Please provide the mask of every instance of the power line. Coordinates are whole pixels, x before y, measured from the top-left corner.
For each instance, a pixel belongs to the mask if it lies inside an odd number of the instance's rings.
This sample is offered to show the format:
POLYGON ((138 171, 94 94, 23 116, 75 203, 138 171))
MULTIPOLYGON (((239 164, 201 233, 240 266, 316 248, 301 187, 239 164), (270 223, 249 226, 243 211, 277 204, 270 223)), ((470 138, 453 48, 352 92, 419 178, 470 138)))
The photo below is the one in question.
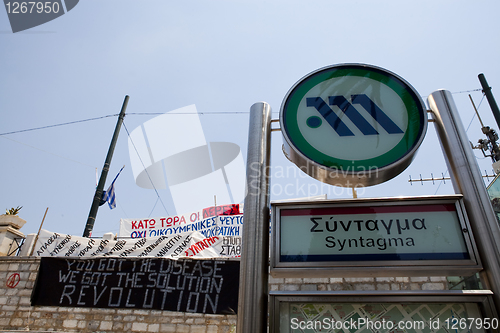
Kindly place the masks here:
POLYGON ((159 197, 157 197, 157 199, 149 215, 148 214, 148 218, 152 216, 151 215, 153 214, 154 209, 155 209, 159 199, 159 197))
POLYGON ((95 166, 88 164, 60 155, 54 153, 49 151, 44 150, 28 144, 9 138, 4 136, 3 139, 6 139, 19 144, 26 146, 31 148, 60 158, 73 162, 86 166, 93 167, 91 168, 96 168, 95 166))
MULTIPOLYGON (((480 89, 465 90, 463 91, 451 92, 451 94, 458 94, 474 92, 481 91, 483 90, 479 88, 480 89)), ((424 100, 428 97, 426 96, 420 95, 420 97, 424 100)))
POLYGON ((235 111, 227 112, 221 111, 218 111, 214 112, 166 112, 168 113, 162 112, 156 112, 136 113, 129 113, 126 115, 165 115, 163 114, 172 115, 185 115, 189 114, 208 115, 220 115, 241 114, 248 114, 251 112, 243 111, 235 111))
MULTIPOLYGON (((145 172, 153 187, 157 195, 157 196, 161 203, 167 214, 167 216, 169 215, 168 211, 165 206, 153 182, 147 170, 136 147, 124 122, 123 121, 123 125, 132 144, 140 160, 145 172)), ((157 203, 158 202, 155 202, 155 207, 157 203)), ((154 211, 154 206, 153 209, 154 211)))
MULTIPOLYGON (((472 123, 476 116, 476 114, 475 112, 466 130, 467 133, 472 123)), ((477 108, 478 109, 479 109, 484 99, 485 95, 484 94, 477 108)))
MULTIPOLYGON (((214 112, 192 112, 188 113, 182 112, 167 112, 169 113, 161 112, 156 112, 134 113, 127 113, 127 116, 133 115, 140 116, 148 116, 170 114, 174 115, 197 114, 206 116, 215 115, 247 115, 251 112, 247 111, 231 111, 227 112, 221 111, 216 111, 214 112)), ((0 133, 0 136, 20 133, 50 128, 68 125, 103 119, 106 118, 118 116, 118 114, 112 114, 110 115, 80 120, 63 123, 56 124, 33 128, 14 131, 10 132, 0 133)), ((482 89, 473 89, 464 91, 452 92, 452 94, 468 93, 469 92, 482 91, 482 89)), ((279 111, 275 111, 272 113, 279 113, 279 111)))
POLYGON ((471 92, 482 91, 482 89, 480 88, 478 89, 469 90, 465 91, 451 92, 451 94, 456 94, 467 93, 471 92))
MULTIPOLYGON (((14 131, 10 132, 0 133, 0 137, 1 136, 20 133, 50 128, 79 123, 91 121, 98 120, 106 118, 118 116, 118 114, 108 115, 99 117, 80 120, 63 123, 56 124, 33 128, 14 131)), ((237 112, 208 112, 188 113, 184 113, 168 112, 167 114, 189 114, 210 115, 219 115, 242 114, 249 114, 249 112, 241 112, 235 111, 237 112)), ((154 112, 152 113, 127 113, 127 116, 132 115, 143 115, 147 116, 156 115, 162 115, 167 113, 154 112)))
POLYGON ((51 125, 40 127, 15 131, 12 132, 0 133, 0 136, 25 132, 39 130, 44 129, 61 126, 79 123, 97 120, 106 118, 111 117, 118 116, 118 114, 112 114, 114 115, 109 115, 100 117, 92 118, 81 120, 63 123, 51 125))

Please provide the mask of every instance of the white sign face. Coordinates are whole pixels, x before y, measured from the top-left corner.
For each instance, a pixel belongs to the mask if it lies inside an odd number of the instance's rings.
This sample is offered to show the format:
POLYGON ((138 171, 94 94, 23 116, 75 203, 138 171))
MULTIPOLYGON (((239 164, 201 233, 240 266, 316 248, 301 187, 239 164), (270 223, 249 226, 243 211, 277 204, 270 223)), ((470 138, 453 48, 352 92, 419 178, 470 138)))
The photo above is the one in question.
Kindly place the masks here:
POLYGON ((441 276, 470 275, 482 269, 463 203, 460 195, 391 199, 387 198, 327 200, 319 202, 272 203, 271 272, 272 277, 332 277, 337 276, 350 277, 385 276, 441 276))
POLYGON ((310 145, 327 156, 334 156, 338 159, 358 161, 375 158, 389 152, 400 142, 407 130, 408 124, 408 115, 404 101, 396 92, 383 83, 367 77, 362 78, 350 76, 343 76, 330 79, 316 85, 307 92, 300 102, 299 107, 301 111, 297 115, 297 122, 299 130, 310 145), (339 135, 334 127, 319 114, 317 108, 310 106, 312 97, 315 101, 318 97, 323 101, 329 101, 332 111, 344 122, 351 133, 344 133, 347 135, 339 135), (369 110, 364 109, 363 105, 371 102, 366 93, 377 91, 375 104, 384 111, 387 117, 386 122, 392 125, 392 129, 386 130, 379 122, 385 125, 381 120, 371 116, 369 110), (361 117, 356 118, 352 116, 352 120, 342 115, 342 109, 347 107, 351 108, 351 114, 357 112, 361 117), (335 145, 331 141, 324 138, 331 138, 335 140, 335 145))
POLYGON ((439 260, 470 259, 464 240, 463 234, 454 204, 440 205, 353 208, 295 209, 281 210, 280 261, 285 262, 310 261, 356 261, 379 260, 439 260))

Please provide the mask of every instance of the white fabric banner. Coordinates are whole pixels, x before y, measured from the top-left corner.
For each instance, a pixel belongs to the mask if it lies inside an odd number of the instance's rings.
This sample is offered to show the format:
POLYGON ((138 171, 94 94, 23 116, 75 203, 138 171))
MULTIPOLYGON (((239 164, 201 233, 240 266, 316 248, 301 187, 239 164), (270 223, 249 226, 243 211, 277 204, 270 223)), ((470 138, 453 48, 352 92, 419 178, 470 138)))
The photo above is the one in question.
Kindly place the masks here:
POLYGON ((221 258, 235 258, 240 257, 241 245, 241 237, 225 236, 214 236, 206 237, 198 231, 159 237, 134 239, 109 240, 103 239, 93 239, 68 235, 47 231, 42 229, 34 248, 33 255, 38 256, 75 257, 87 258, 96 257, 118 257, 122 258, 139 257, 160 257, 173 259, 184 258, 198 258, 202 259, 221 258))
POLYGON ((121 219, 118 237, 145 238, 164 236, 169 236, 197 231, 206 237, 221 236, 241 236, 243 220, 243 205, 239 204, 226 205, 206 208, 199 211, 174 216, 164 217, 159 217, 148 219, 121 219))

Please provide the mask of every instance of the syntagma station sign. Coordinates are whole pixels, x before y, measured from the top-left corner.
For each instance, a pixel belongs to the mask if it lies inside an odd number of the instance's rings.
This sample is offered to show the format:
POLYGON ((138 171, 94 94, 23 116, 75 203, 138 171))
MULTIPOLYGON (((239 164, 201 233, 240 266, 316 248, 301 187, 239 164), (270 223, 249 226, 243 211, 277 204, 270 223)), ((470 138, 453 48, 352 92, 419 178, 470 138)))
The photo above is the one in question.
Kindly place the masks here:
POLYGON ((481 267, 466 215, 461 195, 435 196, 415 198, 350 199, 333 201, 288 203, 272 203, 272 232, 271 275, 276 277, 285 276, 386 276, 400 273, 404 276, 443 275, 467 275, 479 271, 481 267))
POLYGON ((303 171, 315 179, 332 185, 350 187, 375 185, 386 181, 400 174, 411 162, 426 133, 427 125, 427 116, 426 109, 420 96, 410 84, 395 74, 379 67, 361 64, 343 64, 326 67, 315 71, 305 76, 292 87, 284 99, 280 112, 280 123, 284 141, 284 151, 287 157, 303 171))

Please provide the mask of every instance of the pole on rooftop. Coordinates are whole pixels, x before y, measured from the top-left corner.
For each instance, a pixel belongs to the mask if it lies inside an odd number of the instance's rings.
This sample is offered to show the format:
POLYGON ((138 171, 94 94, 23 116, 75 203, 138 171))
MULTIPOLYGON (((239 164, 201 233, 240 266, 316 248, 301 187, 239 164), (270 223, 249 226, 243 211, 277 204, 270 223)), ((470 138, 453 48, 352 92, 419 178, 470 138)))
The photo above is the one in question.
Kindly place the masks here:
POLYGON ((47 207, 41 223, 39 228, 38 233, 37 233, 33 243, 31 245, 31 249, 29 253, 29 256, 32 256, 34 251, 35 246, 38 239, 44 223, 49 207, 47 207))
POLYGON ((249 136, 248 144, 246 174, 246 196, 244 202, 244 222, 242 235, 243 239, 240 266, 240 277, 238 303, 237 333, 267 333, 268 281, 269 243, 270 194, 269 179, 271 128, 271 109, 268 103, 260 102, 251 106, 250 113, 249 136))
POLYGON ((103 191, 105 184, 111 161, 124 117, 129 98, 130 96, 126 95, 122 106, 114 132, 112 139, 101 174, 91 207, 86 225, 84 230, 83 237, 90 237, 92 232, 96 217, 99 206, 103 195, 103 191))
POLYGON ((500 112, 499 108, 491 91, 491 86, 490 88, 483 73, 482 73, 478 75, 479 80, 482 86, 483 92, 485 95, 487 99, 493 114, 497 123, 498 128, 500 129, 500 112))

